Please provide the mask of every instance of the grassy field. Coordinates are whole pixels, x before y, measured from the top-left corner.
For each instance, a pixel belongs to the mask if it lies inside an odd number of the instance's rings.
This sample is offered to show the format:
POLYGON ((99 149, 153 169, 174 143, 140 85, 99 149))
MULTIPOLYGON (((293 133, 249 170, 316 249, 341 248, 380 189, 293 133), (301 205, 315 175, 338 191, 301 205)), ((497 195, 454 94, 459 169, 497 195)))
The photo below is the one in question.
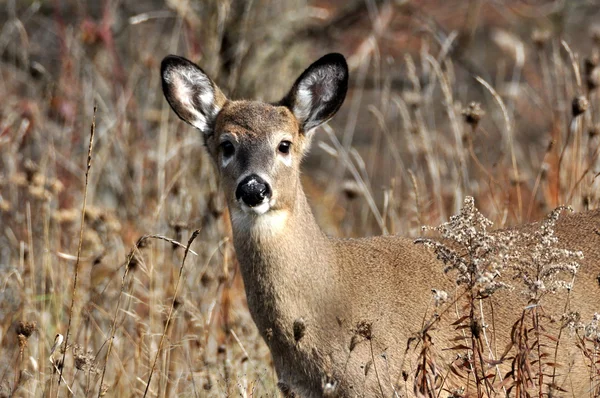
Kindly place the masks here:
POLYGON ((329 235, 352 237, 389 233, 419 236, 422 225, 438 225, 460 210, 466 196, 474 196, 477 207, 498 227, 539 219, 563 203, 579 210, 600 208, 600 96, 600 3, 592 0, 576 2, 392 1, 367 0, 351 2, 283 0, 225 1, 53 1, 7 0, 0 11, 0 334, 0 396, 271 396, 277 396, 276 379, 267 350, 250 319, 232 245, 229 218, 214 169, 197 132, 177 119, 162 96, 159 74, 160 59, 173 52, 196 61, 232 98, 279 100, 304 68, 329 50, 345 53, 351 69, 350 92, 340 113, 316 136, 304 165, 304 185, 319 223, 329 235), (57 333, 67 340, 51 353, 57 333))

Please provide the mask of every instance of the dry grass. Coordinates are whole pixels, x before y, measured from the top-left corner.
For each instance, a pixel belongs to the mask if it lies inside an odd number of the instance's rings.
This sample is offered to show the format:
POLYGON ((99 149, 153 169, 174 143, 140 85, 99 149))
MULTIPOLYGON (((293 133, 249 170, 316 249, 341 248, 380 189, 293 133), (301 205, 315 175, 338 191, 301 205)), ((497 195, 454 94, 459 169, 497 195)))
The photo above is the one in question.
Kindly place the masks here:
MULTIPOLYGON (((326 49, 346 53, 352 70, 351 93, 339 116, 318 136, 305 166, 305 189, 314 200, 315 216, 328 233, 339 236, 366 236, 384 232, 417 235, 422 224, 436 225, 459 211, 467 194, 475 197, 479 207, 498 227, 539 218, 563 203, 579 210, 600 206, 600 141, 599 98, 600 30, 593 22, 600 6, 593 1, 554 6, 469 2, 451 7, 439 1, 409 2, 356 1, 342 7, 329 2, 260 1, 234 2, 213 0, 201 2, 147 0, 131 6, 130 2, 38 2, 10 0, 0 12, 0 93, 0 237, 0 396, 121 396, 275 396, 277 382, 268 354, 249 316, 230 240, 230 228, 215 174, 197 133, 175 119, 162 96, 157 66, 164 55, 177 52, 198 62, 230 96, 275 100, 284 93, 299 72, 326 49), (65 336, 63 344, 51 352, 56 334, 65 336), (94 149, 90 145, 90 132, 95 108, 94 149), (85 159, 90 149, 91 169, 85 159)), ((595 381, 599 379, 598 319, 571 320, 595 381)), ((538 314, 532 310, 517 320, 524 351, 539 347, 538 314)), ((478 396, 488 394, 487 376, 470 356, 463 364, 478 377, 478 396)), ((419 378, 427 386, 431 362, 425 342, 419 378)), ((473 334, 467 351, 476 356, 483 337, 473 334)))

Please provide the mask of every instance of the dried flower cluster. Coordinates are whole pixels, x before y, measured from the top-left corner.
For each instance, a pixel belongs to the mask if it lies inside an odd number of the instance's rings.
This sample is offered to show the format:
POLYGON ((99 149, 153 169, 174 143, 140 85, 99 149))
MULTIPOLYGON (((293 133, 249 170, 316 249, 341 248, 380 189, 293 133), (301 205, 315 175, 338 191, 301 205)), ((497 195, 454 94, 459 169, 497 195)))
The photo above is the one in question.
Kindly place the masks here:
POLYGON ((87 350, 77 344, 73 346, 73 356, 75 361, 75 365, 76 369, 94 374, 100 372, 96 364, 96 359, 95 355, 93 351, 89 349, 87 350))
POLYGON ((590 322, 586 324, 580 321, 580 315, 571 313, 567 315, 565 317, 567 321, 565 324, 572 332, 577 335, 577 341, 576 345, 587 362, 589 373, 591 390, 589 395, 596 397, 600 396, 600 313, 594 313, 590 322), (569 320, 569 315, 573 318, 569 320))
POLYGON ((589 323, 585 323, 581 321, 581 316, 577 313, 571 312, 563 315, 563 324, 573 333, 579 333, 585 338, 596 343, 600 343, 600 313, 595 313, 589 323))
POLYGON ((548 293, 554 293, 562 289, 571 290, 574 277, 579 267, 578 261, 584 257, 580 251, 574 251, 558 248, 558 239, 555 235, 555 226, 560 214, 567 207, 559 207, 551 212, 547 217, 533 233, 519 233, 519 249, 510 254, 510 266, 516 278, 520 279, 526 288, 524 292, 531 302, 538 303, 542 296, 548 293))
POLYGON ((500 276, 509 272, 513 278, 522 282, 525 287, 524 294, 533 302, 538 302, 545 293, 553 293, 562 289, 571 289, 573 280, 579 266, 578 260, 584 257, 581 252, 558 248, 558 239, 555 235, 555 226, 561 212, 567 208, 560 207, 551 212, 534 232, 527 231, 503 230, 492 233, 487 230, 493 224, 475 208, 473 197, 467 197, 459 214, 451 217, 449 221, 435 228, 425 227, 439 233, 442 239, 420 239, 416 241, 433 248, 438 257, 446 266, 444 272, 457 271, 456 285, 464 285, 476 291, 478 297, 486 297, 501 289, 514 287, 510 284, 500 280, 500 276))
POLYGON ((457 271, 456 284, 460 286, 464 285, 474 290, 477 296, 486 297, 500 289, 509 288, 508 284, 499 280, 502 270, 506 265, 507 255, 511 250, 517 234, 512 231, 491 234, 488 229, 493 223, 483 216, 475 207, 473 197, 467 197, 459 214, 451 217, 449 221, 435 228, 424 227, 438 232, 443 240, 427 239, 420 239, 416 241, 433 248, 438 257, 446 266, 443 272, 457 271))
POLYGON ((435 306, 437 307, 447 302, 448 300, 448 294, 445 290, 432 289, 433 297, 435 306))
POLYGON ((474 129, 476 129, 480 121, 485 114, 485 112, 482 108, 480 103, 476 102, 472 102, 461 112, 465 122, 470 125, 474 129))
POLYGON ((600 343, 600 313, 595 313, 592 318, 591 322, 585 325, 583 329, 585 337, 589 339, 593 340, 600 343))
POLYGON ((572 113, 573 117, 577 117, 585 112, 586 112, 589 107, 589 102, 585 96, 579 96, 575 98, 574 97, 572 104, 572 113))
MULTIPOLYGON (((551 363, 552 351, 546 349, 549 345, 543 338, 558 342, 560 337, 550 337, 543 324, 543 297, 563 289, 571 289, 575 275, 579 267, 578 261, 583 257, 581 252, 559 248, 555 228, 561 212, 567 208, 560 207, 550 213, 544 221, 519 228, 489 232, 492 222, 483 216, 475 207, 473 198, 467 197, 459 214, 454 216, 446 223, 434 228, 424 227, 440 234, 442 238, 432 239, 421 239, 417 241, 433 248, 437 256, 445 265, 444 272, 454 272, 456 276, 455 283, 465 291, 468 305, 462 307, 464 311, 454 324, 460 333, 455 340, 467 342, 452 348, 460 351, 465 350, 452 365, 453 374, 464 376, 465 381, 474 376, 478 397, 489 396, 494 387, 491 380, 497 377, 497 369, 490 368, 485 359, 487 339, 484 335, 487 325, 480 311, 481 301, 501 289, 512 289, 516 284, 520 286, 530 305, 523 308, 522 315, 513 326, 512 339, 515 350, 510 371, 502 376, 508 395, 514 387, 517 396, 523 396, 520 392, 551 390, 555 388, 553 371, 557 361, 551 363), (467 336, 462 335, 463 330, 470 330, 467 336)), ((596 315, 588 325, 582 325, 577 314, 565 314, 563 318, 563 325, 575 329, 580 337, 579 347, 590 361, 592 373, 600 375, 596 370, 596 355, 600 348, 598 337, 600 316, 596 315)), ((433 289, 435 305, 446 300, 445 292, 433 289)), ((500 362, 503 358, 491 358, 500 362)))

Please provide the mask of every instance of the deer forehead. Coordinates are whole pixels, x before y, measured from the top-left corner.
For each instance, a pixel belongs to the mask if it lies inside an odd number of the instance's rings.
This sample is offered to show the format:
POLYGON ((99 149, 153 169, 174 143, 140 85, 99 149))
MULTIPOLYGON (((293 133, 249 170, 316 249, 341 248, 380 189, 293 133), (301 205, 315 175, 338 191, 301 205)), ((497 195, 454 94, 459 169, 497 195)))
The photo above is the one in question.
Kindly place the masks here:
POLYGON ((299 128, 297 120, 288 108, 255 101, 229 101, 222 109, 217 118, 215 126, 215 132, 218 136, 224 133, 231 133, 241 138, 245 136, 252 138, 267 138, 276 133, 286 133, 294 137, 298 134, 299 128))

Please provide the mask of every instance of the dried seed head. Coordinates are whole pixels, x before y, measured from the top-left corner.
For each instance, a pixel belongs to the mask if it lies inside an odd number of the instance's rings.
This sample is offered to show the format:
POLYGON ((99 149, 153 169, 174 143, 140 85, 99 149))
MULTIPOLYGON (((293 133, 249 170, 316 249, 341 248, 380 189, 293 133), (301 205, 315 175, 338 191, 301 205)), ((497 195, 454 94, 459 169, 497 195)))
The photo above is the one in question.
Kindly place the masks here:
POLYGON ((293 333, 295 342, 297 343, 304 337, 306 329, 306 324, 303 318, 301 317, 297 319, 296 319, 293 324, 293 333))
POLYGON ((213 275, 212 275, 207 272, 203 273, 200 279, 201 284, 205 287, 212 283, 214 279, 213 275))
POLYGON ((20 334, 18 336, 18 345, 21 352, 22 352, 27 345, 27 339, 24 335, 20 334))
POLYGON ((18 173, 14 173, 9 179, 9 182, 14 185, 18 187, 23 187, 28 185, 28 182, 26 174, 21 172, 16 172, 18 173))
POLYGON ((36 330, 36 324, 37 323, 33 322, 20 321, 18 325, 17 326, 16 331, 17 335, 21 335, 25 337, 27 340, 36 330))
POLYGON ((350 179, 344 181, 341 188, 344 194, 348 200, 352 200, 355 199, 362 194, 362 190, 358 184, 355 180, 350 180, 350 179))
POLYGON ((588 109, 589 105, 589 103, 585 96, 578 96, 573 100, 572 105, 572 113, 573 117, 577 117, 582 114, 588 109))
POLYGON ((590 35, 595 45, 600 46, 600 26, 596 26, 598 25, 594 26, 590 29, 590 35))
POLYGON ((600 54, 597 49, 594 49, 590 55, 584 59, 584 73, 587 74, 591 73, 592 70, 597 67, 600 63, 600 54))
MULTIPOLYGON (((182 239, 182 231, 185 230, 189 229, 189 224, 185 221, 173 221, 169 222, 169 227, 173 228, 175 236, 176 241, 181 241, 182 239)), ((174 243, 173 244, 173 248, 174 250, 180 247, 180 246, 174 243)))
POLYGON ((46 190, 43 186, 34 185, 30 185, 28 188, 28 192, 31 196, 32 198, 37 199, 41 201, 49 201, 53 198, 50 192, 46 190))
POLYGON ((50 184, 49 183, 50 189, 55 195, 61 193, 64 189, 64 184, 59 180, 58 179, 51 181, 50 184))
POLYGON ((464 398, 465 396, 465 389, 464 387, 460 387, 452 390, 448 396, 448 398, 464 398))
POLYGON ((531 38, 534 44, 538 50, 542 50, 550 39, 551 37, 551 33, 549 30, 545 29, 535 29, 532 33, 531 38))
POLYGON ((37 164, 36 164, 30 159, 26 159, 23 166, 24 169, 27 177, 27 179, 30 183, 33 179, 34 175, 38 172, 39 168, 37 164))
POLYGON ((92 206, 87 206, 85 210, 85 216, 87 221, 91 223, 94 223, 100 221, 100 222, 104 221, 105 214, 103 209, 98 207, 92 206))
POLYGON ((98 368, 96 365, 96 358, 92 350, 86 350, 82 347, 76 344, 72 348, 75 364, 76 369, 93 374, 98 373, 98 368))
POLYGON ((599 69, 600 62, 600 54, 598 50, 594 49, 590 55, 584 59, 584 74, 587 85, 589 91, 596 89, 600 84, 600 67, 599 69))
POLYGON ((55 211, 52 215, 53 219, 60 224, 64 224, 73 223, 79 218, 80 214, 79 210, 75 208, 69 209, 63 209, 55 211))
POLYGON ((366 339, 367 340, 371 340, 372 338, 372 324, 368 322, 363 320, 358 323, 355 330, 355 334, 360 336, 366 339))
POLYGON ((549 170, 551 168, 549 163, 545 162, 543 162, 541 166, 540 173, 540 178, 543 180, 547 178, 549 170))
POLYGON ((595 89, 600 86, 600 67, 596 67, 587 75, 586 76, 586 83, 589 91, 591 91, 595 89))
POLYGON ((442 290, 432 289, 432 290, 434 301, 435 306, 437 307, 447 302, 448 298, 448 293, 442 290))
POLYGON ((407 91, 403 92, 402 96, 407 105, 414 109, 417 109, 421 105, 423 101, 423 97, 422 96, 419 92, 413 91, 407 91))
POLYGON ((485 111, 481 108, 481 104, 477 102, 472 102, 465 108, 461 112, 466 123, 470 125, 474 129, 476 128, 481 118, 485 115, 485 111))
POLYGON ((527 182, 527 178, 524 174, 524 173, 517 174, 514 170, 511 170, 511 173, 509 178, 510 180, 510 184, 513 186, 525 184, 527 182))
POLYGON ((31 183, 36 186, 42 187, 45 185, 46 181, 46 176, 41 173, 35 171, 31 179, 31 183))
POLYGON ((573 312, 568 312, 561 315, 561 322, 563 326, 568 328, 569 329, 574 330, 581 322, 581 316, 579 312, 575 312, 571 311, 573 312))

